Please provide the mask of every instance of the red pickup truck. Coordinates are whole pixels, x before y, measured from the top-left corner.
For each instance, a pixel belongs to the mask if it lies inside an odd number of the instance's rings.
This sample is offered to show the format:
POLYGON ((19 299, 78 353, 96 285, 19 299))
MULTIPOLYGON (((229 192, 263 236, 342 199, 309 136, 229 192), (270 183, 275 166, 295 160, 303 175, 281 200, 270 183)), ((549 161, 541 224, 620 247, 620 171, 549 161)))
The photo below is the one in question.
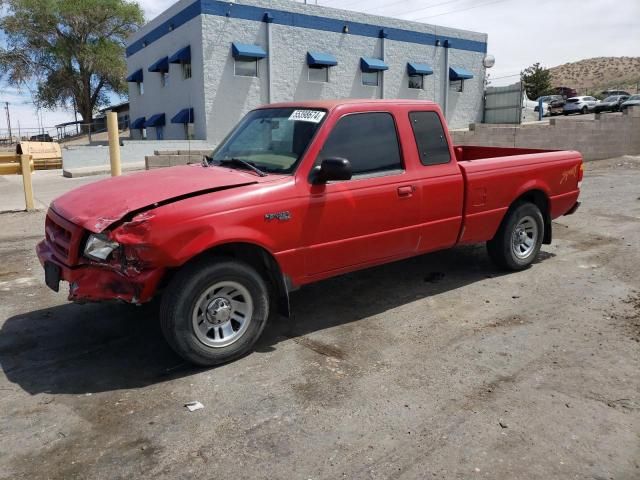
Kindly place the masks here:
POLYGON ((288 313, 288 293, 303 285, 343 273, 463 244, 487 242, 489 256, 501 267, 515 271, 528 267, 536 257, 542 243, 551 243, 551 219, 574 212, 578 206, 579 188, 583 173, 581 155, 577 152, 464 146, 452 146, 440 108, 435 103, 409 100, 340 100, 267 105, 250 112, 202 164, 167 168, 103 180, 72 191, 53 201, 46 217, 45 239, 36 247, 48 287, 58 291, 61 279, 70 283, 69 299, 79 302, 115 299, 139 305, 161 294, 161 326, 168 342, 184 358, 199 365, 211 365, 231 360, 250 350, 264 329, 271 312, 288 313))

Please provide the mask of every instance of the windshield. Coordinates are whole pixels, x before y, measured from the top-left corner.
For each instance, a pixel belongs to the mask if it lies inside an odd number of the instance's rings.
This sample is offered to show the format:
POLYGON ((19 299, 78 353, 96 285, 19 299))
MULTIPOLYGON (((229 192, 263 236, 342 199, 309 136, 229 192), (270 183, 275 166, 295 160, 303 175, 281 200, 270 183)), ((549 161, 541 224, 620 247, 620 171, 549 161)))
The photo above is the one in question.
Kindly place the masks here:
POLYGON ((249 163, 264 172, 271 173, 292 173, 326 115, 326 111, 320 110, 293 108, 272 108, 250 111, 212 154, 212 162, 217 163, 226 163, 234 159, 241 160, 249 163))
POLYGON ((640 95, 634 95, 628 98, 629 101, 633 100, 636 101, 640 100, 640 95))
POLYGON ((609 96, 602 101, 605 102, 615 102, 617 101, 619 97, 617 96, 609 96))

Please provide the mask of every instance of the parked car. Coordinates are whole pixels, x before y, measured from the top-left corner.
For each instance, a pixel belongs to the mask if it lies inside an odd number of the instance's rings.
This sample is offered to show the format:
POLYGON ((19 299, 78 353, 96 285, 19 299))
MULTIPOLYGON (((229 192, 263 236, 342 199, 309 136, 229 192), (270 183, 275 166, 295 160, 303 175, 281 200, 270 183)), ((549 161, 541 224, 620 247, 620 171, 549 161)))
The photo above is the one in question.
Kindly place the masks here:
POLYGON ((33 142, 53 142, 53 138, 47 133, 42 133, 44 134, 39 134, 31 136, 29 140, 33 142))
POLYGON ((559 115, 563 113, 563 109, 566 102, 566 101, 561 95, 557 95, 553 97, 558 97, 550 102, 549 107, 549 112, 551 116, 559 115))
POLYGON ((620 107, 620 111, 623 111, 627 108, 631 106, 640 106, 640 95, 631 95, 626 101, 622 103, 620 107))
POLYGON ((595 97, 587 96, 580 96, 578 97, 574 97, 567 99, 565 104, 563 107, 563 114, 568 115, 574 113, 578 113, 585 114, 594 111, 596 105, 598 101, 595 97))
MULTIPOLYGON (((562 108, 565 102, 563 97, 560 95, 547 95, 538 98, 536 101, 537 104, 541 99, 546 106, 542 108, 544 108, 544 116, 550 115, 554 115, 562 113, 562 108)), ((534 110, 534 111, 538 113, 539 109, 537 105, 534 110)))
POLYGON ((565 99, 577 96, 577 92, 574 88, 568 87, 556 87, 555 90, 556 94, 562 96, 564 100, 565 99))
POLYGON ((176 352, 194 364, 211 365, 232 360, 249 351, 263 332, 272 313, 289 314, 289 293, 306 284, 345 273, 462 244, 486 242, 489 255, 500 268, 517 271, 529 267, 537 257, 542 243, 552 242, 552 219, 576 212, 583 174, 581 153, 575 152, 453 145, 442 113, 437 103, 411 100, 353 100, 271 104, 249 112, 204 163, 149 171, 107 179, 70 191, 52 202, 46 218, 44 240, 37 245, 37 254, 44 268, 46 285, 58 292, 61 280, 70 282, 69 299, 77 302, 118 300, 139 305, 161 295, 160 322, 165 337, 176 352))
POLYGON ((604 97, 614 96, 618 96, 622 95, 627 97, 631 95, 629 92, 621 90, 615 90, 611 89, 613 90, 606 90, 601 92, 601 95, 604 97))
POLYGON ((620 105, 630 97, 627 95, 614 95, 606 98, 600 102, 595 106, 594 111, 597 113, 609 111, 610 112, 615 112, 620 110, 620 105))
MULTIPOLYGON (((529 99, 527 93, 523 91, 522 117, 522 121, 529 121, 538 120, 538 110, 539 106, 538 102, 533 100, 529 99)), ((543 103, 543 116, 547 116, 548 112, 547 105, 543 103)))

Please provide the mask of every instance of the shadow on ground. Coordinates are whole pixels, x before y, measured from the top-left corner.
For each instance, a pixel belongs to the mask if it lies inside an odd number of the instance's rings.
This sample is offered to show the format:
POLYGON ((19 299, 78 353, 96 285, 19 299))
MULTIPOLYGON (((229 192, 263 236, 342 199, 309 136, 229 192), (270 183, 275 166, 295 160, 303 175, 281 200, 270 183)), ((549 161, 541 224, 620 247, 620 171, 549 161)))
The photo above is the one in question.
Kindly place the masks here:
MULTIPOLYGON (((30 312, 10 318, 4 324, 0 333, 0 366, 9 380, 30 393, 75 394, 137 388, 196 373, 202 370, 184 363, 164 342, 157 319, 156 303, 143 307, 115 304, 64 305, 30 312)), ((475 246, 434 253, 346 275, 308 286, 291 295, 293 319, 278 318, 270 324, 256 347, 254 355, 274 350, 281 341, 366 318, 422 298, 448 291, 501 274, 488 261, 484 248, 475 246)), ((538 263, 554 255, 541 251, 538 263)))

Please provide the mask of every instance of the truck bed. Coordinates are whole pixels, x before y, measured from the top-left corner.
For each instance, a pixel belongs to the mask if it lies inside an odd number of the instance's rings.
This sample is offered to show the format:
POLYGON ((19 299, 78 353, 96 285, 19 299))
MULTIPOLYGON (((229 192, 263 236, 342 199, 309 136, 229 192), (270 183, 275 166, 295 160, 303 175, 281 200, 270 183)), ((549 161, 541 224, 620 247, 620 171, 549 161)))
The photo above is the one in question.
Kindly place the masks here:
POLYGON ((552 150, 534 149, 510 147, 473 146, 455 146, 454 151, 458 162, 463 161, 467 161, 482 160, 492 158, 513 156, 520 155, 544 153, 554 151, 552 150))
POLYGON ((582 160, 579 152, 510 148, 465 146, 455 148, 458 164, 465 180, 464 217, 464 230, 460 238, 460 243, 474 243, 484 241, 493 235, 510 205, 523 194, 534 195, 539 191, 541 200, 549 203, 549 221, 567 213, 575 204, 579 195, 578 181, 582 160))

